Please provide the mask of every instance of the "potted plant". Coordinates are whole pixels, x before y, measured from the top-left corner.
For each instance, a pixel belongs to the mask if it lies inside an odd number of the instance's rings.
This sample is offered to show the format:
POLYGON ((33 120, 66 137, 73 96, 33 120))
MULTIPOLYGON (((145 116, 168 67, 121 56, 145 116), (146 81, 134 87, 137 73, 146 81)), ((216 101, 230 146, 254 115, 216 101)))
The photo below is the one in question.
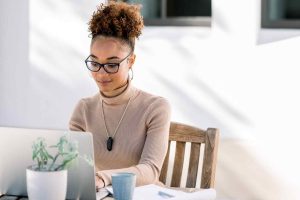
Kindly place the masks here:
MULTIPOLYGON (((36 163, 36 164, 29 166, 26 170, 27 193, 30 200, 66 200, 67 184, 67 170, 74 162, 78 157, 81 157, 78 152, 78 144, 75 142, 69 142, 66 135, 59 138, 58 144, 47 147, 47 145, 44 138, 38 138, 34 143, 32 147, 32 158, 36 163), (55 153, 51 155, 50 150, 55 153)), ((90 165, 93 165, 92 159, 91 159, 86 156, 83 157, 90 165)))

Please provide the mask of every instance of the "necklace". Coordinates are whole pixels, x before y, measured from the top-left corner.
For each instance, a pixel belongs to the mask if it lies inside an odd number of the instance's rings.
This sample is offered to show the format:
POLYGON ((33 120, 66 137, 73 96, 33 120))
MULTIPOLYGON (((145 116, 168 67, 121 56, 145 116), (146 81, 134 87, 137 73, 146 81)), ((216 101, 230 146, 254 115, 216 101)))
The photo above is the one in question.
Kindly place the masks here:
POLYGON ((117 132, 117 130, 118 130, 121 123, 124 117, 131 100, 131 97, 130 97, 125 108, 116 128, 112 136, 109 135, 106 123, 104 112, 103 99, 101 103, 102 103, 102 114, 104 122, 106 132, 107 136, 107 138, 108 138, 106 143, 107 145, 107 150, 110 151, 112 150, 113 143, 113 139, 117 132))

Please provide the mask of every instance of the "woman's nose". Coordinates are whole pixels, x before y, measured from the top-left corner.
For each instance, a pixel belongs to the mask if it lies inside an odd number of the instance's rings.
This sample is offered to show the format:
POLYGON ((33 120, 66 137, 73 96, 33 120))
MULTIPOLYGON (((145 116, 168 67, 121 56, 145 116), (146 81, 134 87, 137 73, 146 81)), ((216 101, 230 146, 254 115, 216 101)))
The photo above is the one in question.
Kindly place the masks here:
POLYGON ((101 67, 99 71, 95 73, 100 74, 102 75, 103 74, 109 74, 105 71, 104 67, 101 67))

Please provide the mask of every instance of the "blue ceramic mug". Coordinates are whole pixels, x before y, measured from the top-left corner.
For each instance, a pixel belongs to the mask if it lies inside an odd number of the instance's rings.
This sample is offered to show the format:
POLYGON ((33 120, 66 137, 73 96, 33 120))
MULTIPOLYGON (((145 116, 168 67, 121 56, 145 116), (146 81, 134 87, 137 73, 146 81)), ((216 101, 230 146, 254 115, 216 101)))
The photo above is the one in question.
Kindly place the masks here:
POLYGON ((112 174, 112 180, 113 196, 115 200, 131 200, 133 199, 133 195, 136 182, 136 175, 133 173, 119 172, 121 173, 116 173, 112 174))

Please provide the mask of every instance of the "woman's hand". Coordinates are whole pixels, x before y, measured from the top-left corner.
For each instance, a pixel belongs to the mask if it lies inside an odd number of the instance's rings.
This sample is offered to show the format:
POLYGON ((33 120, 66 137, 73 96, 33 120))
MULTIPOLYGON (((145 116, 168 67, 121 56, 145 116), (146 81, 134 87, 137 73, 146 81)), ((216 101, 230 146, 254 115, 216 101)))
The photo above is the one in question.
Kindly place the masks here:
POLYGON ((98 190, 104 187, 105 185, 104 181, 103 180, 103 179, 96 175, 96 182, 95 180, 96 184, 96 189, 98 193, 98 190))

